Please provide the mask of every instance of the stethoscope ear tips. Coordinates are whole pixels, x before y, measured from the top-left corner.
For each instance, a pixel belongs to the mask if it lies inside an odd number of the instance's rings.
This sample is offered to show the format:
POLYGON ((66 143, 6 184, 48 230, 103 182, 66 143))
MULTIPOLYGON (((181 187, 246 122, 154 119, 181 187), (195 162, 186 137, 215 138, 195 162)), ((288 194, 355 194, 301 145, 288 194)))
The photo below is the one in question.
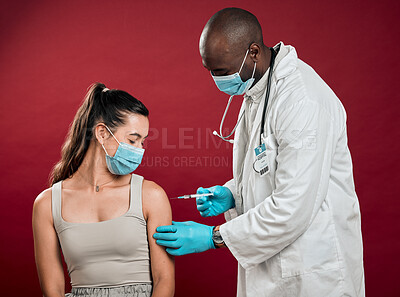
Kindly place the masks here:
POLYGON ((232 139, 227 139, 227 137, 222 137, 222 136, 218 134, 218 132, 214 130, 213 133, 213 135, 217 136, 223 140, 232 144, 234 143, 234 140, 232 139))

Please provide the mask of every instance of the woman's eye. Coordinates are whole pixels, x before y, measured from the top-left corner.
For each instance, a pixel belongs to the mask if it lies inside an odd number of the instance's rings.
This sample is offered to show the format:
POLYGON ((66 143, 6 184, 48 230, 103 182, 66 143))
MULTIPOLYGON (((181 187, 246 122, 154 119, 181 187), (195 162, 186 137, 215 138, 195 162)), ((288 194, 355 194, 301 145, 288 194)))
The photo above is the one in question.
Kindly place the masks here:
POLYGON ((128 141, 132 144, 135 144, 135 141, 130 140, 128 141))

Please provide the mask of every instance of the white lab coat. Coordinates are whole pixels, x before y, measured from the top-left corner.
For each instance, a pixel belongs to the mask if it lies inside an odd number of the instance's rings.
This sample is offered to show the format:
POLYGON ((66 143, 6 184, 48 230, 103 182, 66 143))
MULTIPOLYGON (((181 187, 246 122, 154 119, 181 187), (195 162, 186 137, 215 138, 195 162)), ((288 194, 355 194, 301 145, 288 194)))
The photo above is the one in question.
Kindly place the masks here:
POLYGON ((246 92, 240 112, 245 114, 236 131, 233 149, 233 179, 224 184, 232 191, 237 207, 225 213, 227 222, 221 226, 220 231, 225 243, 238 262, 238 287, 237 296, 258 297, 284 297, 305 296, 309 297, 364 296, 363 252, 359 205, 354 186, 351 157, 347 144, 346 113, 339 99, 310 66, 299 60, 295 49, 280 42, 280 49, 275 61, 270 97, 267 107, 264 141, 267 147, 270 171, 267 175, 261 177, 253 168, 255 157, 254 149, 260 144, 260 126, 265 97, 268 71, 256 85, 246 92))

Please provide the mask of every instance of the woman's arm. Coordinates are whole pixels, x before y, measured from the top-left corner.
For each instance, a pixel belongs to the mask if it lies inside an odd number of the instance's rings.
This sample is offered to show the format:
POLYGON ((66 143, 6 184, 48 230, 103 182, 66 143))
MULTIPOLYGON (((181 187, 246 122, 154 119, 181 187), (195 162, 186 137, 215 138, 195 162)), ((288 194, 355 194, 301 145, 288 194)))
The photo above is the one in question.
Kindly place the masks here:
POLYGON ((34 243, 35 257, 40 284, 44 297, 65 297, 65 285, 64 274, 61 257, 57 234, 53 226, 53 223, 51 207, 51 190, 47 189, 38 196, 34 202, 32 220, 34 243))
POLYGON ((168 198, 166 194, 162 188, 153 182, 144 180, 143 185, 143 210, 144 216, 147 222, 147 228, 150 251, 151 266, 153 281, 153 292, 152 297, 170 297, 174 296, 175 285, 174 258, 167 253, 166 252, 164 247, 157 245, 153 235, 157 227, 161 225, 170 225, 172 221, 172 213, 168 198))

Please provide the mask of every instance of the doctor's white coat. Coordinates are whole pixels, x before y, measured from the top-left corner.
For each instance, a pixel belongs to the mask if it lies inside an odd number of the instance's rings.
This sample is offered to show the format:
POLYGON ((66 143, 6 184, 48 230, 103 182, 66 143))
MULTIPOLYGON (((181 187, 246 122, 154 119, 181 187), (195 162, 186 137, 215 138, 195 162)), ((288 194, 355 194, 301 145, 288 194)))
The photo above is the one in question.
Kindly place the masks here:
POLYGON ((347 144, 346 113, 339 99, 310 66, 298 59, 295 49, 281 43, 274 48, 280 47, 275 63, 265 125, 265 134, 262 138, 266 145, 270 170, 267 175, 262 176, 253 169, 255 158, 254 150, 260 143, 260 125, 266 90, 268 71, 256 85, 246 92, 240 113, 246 112, 236 131, 233 149, 233 179, 225 184, 231 191, 235 199, 236 208, 224 213, 227 221, 219 230, 227 246, 238 261, 238 297, 247 296, 289 297, 300 296, 314 297, 343 296, 364 296, 363 252, 359 205, 354 186, 351 157, 347 144))

